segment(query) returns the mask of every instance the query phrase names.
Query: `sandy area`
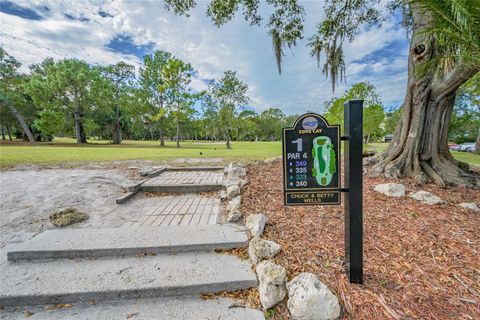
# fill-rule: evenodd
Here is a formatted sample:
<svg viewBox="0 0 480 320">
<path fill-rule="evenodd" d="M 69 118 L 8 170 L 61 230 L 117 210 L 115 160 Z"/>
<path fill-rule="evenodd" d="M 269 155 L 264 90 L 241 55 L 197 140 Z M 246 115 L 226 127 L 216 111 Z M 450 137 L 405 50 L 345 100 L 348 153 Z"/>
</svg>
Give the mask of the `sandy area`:
<svg viewBox="0 0 480 320">
<path fill-rule="evenodd" d="M 132 184 L 135 178 L 132 171 L 100 168 L 96 169 L 81 169 L 16 170 L 0 172 L 0 247 L 4 247 L 7 243 L 21 241 L 26 233 L 37 232 L 55 227 L 48 220 L 49 214 L 53 211 L 69 207 L 73 207 L 88 214 L 90 218 L 86 221 L 72 226 L 78 228 L 108 226 L 108 219 L 104 219 L 105 214 L 116 208 L 115 199 L 125 192 L 125 187 Z"/>
</svg>

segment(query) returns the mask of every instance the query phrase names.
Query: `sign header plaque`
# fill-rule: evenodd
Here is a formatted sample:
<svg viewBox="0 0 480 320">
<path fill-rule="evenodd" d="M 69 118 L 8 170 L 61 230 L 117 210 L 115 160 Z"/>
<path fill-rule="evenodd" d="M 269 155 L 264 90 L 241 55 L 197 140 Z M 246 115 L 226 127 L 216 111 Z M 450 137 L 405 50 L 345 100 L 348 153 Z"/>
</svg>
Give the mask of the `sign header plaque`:
<svg viewBox="0 0 480 320">
<path fill-rule="evenodd" d="M 313 113 L 308 113 L 299 117 L 291 128 L 283 128 L 283 137 L 284 205 L 327 205 L 340 204 L 340 168 L 339 164 L 340 152 L 340 125 L 328 125 L 327 120 L 320 115 Z"/>
</svg>

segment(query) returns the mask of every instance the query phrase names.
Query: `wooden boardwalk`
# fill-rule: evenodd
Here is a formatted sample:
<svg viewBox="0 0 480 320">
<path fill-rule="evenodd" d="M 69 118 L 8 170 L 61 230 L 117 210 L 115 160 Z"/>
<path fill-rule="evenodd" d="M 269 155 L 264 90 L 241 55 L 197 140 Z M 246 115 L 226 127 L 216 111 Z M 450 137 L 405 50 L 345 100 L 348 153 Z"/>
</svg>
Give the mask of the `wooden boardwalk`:
<svg viewBox="0 0 480 320">
<path fill-rule="evenodd" d="M 119 207 L 109 214 L 128 216 L 128 212 L 136 212 L 124 226 L 154 226 L 177 225 L 187 225 L 216 224 L 219 215 L 221 211 L 221 202 L 219 198 L 208 197 L 192 194 L 156 197 L 133 200 Z"/>
<path fill-rule="evenodd" d="M 224 176 L 223 171 L 166 171 L 158 176 L 153 178 L 149 180 L 146 184 L 151 185 L 178 184 L 221 184 Z"/>
<path fill-rule="evenodd" d="M 210 170 L 208 171 L 167 171 L 163 172 L 158 176 L 148 180 L 140 186 L 140 191 L 153 192 L 198 192 L 217 191 L 221 189 L 224 176 L 223 170 Z"/>
</svg>

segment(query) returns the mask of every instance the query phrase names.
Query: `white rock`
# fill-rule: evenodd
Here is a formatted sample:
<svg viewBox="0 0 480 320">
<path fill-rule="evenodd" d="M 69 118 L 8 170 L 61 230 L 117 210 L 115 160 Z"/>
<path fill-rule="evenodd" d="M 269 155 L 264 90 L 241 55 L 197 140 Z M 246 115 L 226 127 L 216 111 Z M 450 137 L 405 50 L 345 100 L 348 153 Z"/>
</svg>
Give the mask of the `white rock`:
<svg viewBox="0 0 480 320">
<path fill-rule="evenodd" d="M 413 192 L 409 194 L 409 198 L 410 197 L 425 204 L 434 205 L 440 204 L 444 204 L 445 202 L 440 198 L 426 191 L 420 191 L 416 192 Z"/>
<path fill-rule="evenodd" d="M 232 186 L 227 187 L 226 193 L 227 191 L 227 199 L 231 200 L 232 199 L 237 196 L 240 195 L 240 190 L 239 186 L 235 185 L 230 185 Z"/>
<path fill-rule="evenodd" d="M 388 196 L 399 197 L 401 197 L 405 195 L 405 189 L 404 185 L 396 183 L 388 183 L 384 184 L 380 184 L 375 186 L 374 191 L 381 193 Z"/>
<path fill-rule="evenodd" d="M 277 285 L 282 285 L 286 283 L 287 277 L 287 273 L 286 269 L 268 260 L 266 260 L 259 263 L 256 268 L 256 273 L 260 283 L 267 283 Z"/>
<path fill-rule="evenodd" d="M 272 164 L 281 160 L 282 158 L 282 156 L 277 156 L 279 157 L 275 157 L 264 160 L 264 163 L 267 164 Z"/>
<path fill-rule="evenodd" d="M 231 177 L 227 179 L 226 179 L 224 184 L 228 189 L 228 187 L 233 185 L 238 186 L 241 188 L 247 184 L 249 182 L 245 179 L 244 179 L 237 177 Z"/>
<path fill-rule="evenodd" d="M 480 207 L 475 203 L 460 203 L 459 206 L 463 208 L 472 210 L 476 212 L 480 212 Z"/>
<path fill-rule="evenodd" d="M 248 184 L 248 180 L 246 179 L 240 179 L 239 187 L 242 188 L 246 185 Z"/>
<path fill-rule="evenodd" d="M 264 283 L 260 283 L 258 289 L 259 291 L 260 301 L 264 310 L 269 309 L 277 304 L 282 301 L 283 301 L 286 295 L 286 290 L 285 285 L 277 285 Z"/>
<path fill-rule="evenodd" d="M 267 221 L 266 215 L 262 214 L 250 214 L 246 219 L 246 223 L 245 221 L 246 226 L 249 230 L 251 235 L 254 236 L 261 236 L 263 233 L 265 225 Z"/>
<path fill-rule="evenodd" d="M 227 179 L 229 179 L 233 177 L 241 177 L 245 175 L 246 175 L 246 170 L 244 167 L 238 166 L 234 166 L 233 163 L 230 163 L 229 167 L 228 165 L 227 175 Z"/>
<path fill-rule="evenodd" d="M 139 171 L 140 176 L 146 176 L 155 169 L 151 168 L 153 167 L 143 167 L 140 171 L 140 173 Z"/>
<path fill-rule="evenodd" d="M 294 320 L 330 320 L 337 319 L 340 315 L 340 306 L 337 298 L 313 273 L 302 273 L 287 283 L 287 288 L 289 297 L 288 302 L 288 308 Z"/>
<path fill-rule="evenodd" d="M 242 215 L 241 211 L 237 209 L 232 209 L 234 210 L 230 210 L 228 215 L 227 220 L 229 222 L 234 222 L 239 220 L 242 216 Z"/>
<path fill-rule="evenodd" d="M 236 196 L 228 202 L 227 209 L 229 211 L 235 210 L 240 210 L 241 202 L 241 196 Z"/>
<path fill-rule="evenodd" d="M 234 185 L 239 185 L 239 182 L 241 178 L 235 177 L 231 177 L 224 180 L 224 185 L 227 187 Z"/>
<path fill-rule="evenodd" d="M 257 263 L 262 260 L 266 258 L 272 258 L 276 256 L 281 250 L 281 246 L 273 241 L 261 239 L 261 238 L 257 236 L 252 238 L 249 244 L 248 252 L 251 260 L 255 263 Z"/>
<path fill-rule="evenodd" d="M 221 200 L 225 200 L 227 197 L 226 192 L 225 190 L 221 190 L 219 194 L 219 195 L 221 199 Z"/>
<path fill-rule="evenodd" d="M 286 274 L 286 269 L 267 260 L 259 263 L 256 269 L 257 276 L 260 283 L 259 288 L 260 300 L 264 309 L 266 310 L 272 307 L 283 300 L 286 294 L 286 289 L 285 284 L 287 279 Z"/>
</svg>

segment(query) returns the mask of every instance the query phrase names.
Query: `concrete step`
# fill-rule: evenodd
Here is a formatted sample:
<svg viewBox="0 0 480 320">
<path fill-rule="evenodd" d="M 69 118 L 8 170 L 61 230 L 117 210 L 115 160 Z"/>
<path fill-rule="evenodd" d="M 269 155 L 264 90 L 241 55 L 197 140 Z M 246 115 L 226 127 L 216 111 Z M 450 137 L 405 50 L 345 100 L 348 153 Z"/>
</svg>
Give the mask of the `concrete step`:
<svg viewBox="0 0 480 320">
<path fill-rule="evenodd" d="M 215 224 L 211 225 L 176 225 L 153 227 L 143 227 L 96 229 L 72 229 L 48 230 L 23 243 L 10 247 L 7 253 L 8 261 L 44 259 L 99 257 L 115 256 L 119 257 L 146 254 L 158 254 L 192 252 L 211 251 L 218 249 L 228 249 L 242 247 L 246 247 L 248 243 L 248 237 L 246 231 L 234 225 L 228 224 L 220 225 Z"/>
<path fill-rule="evenodd" d="M 82 303 L 76 304 L 66 308 L 46 308 L 43 306 L 14 307 L 6 308 L 0 311 L 0 319 L 25 319 L 25 314 L 30 314 L 29 319 L 34 320 L 48 320 L 65 319 L 74 320 L 97 319 L 109 320 L 110 319 L 133 319 L 192 320 L 190 319 L 203 320 L 221 319 L 230 320 L 265 320 L 264 316 L 261 311 L 248 308 L 231 308 L 233 303 L 230 299 L 224 298 L 220 298 L 209 300 L 202 300 L 201 298 L 193 296 L 181 297 L 157 298 L 133 300 L 113 301 L 106 301 L 95 304 Z"/>
<path fill-rule="evenodd" d="M 116 199 L 116 204 L 123 204 L 135 196 L 138 192 L 138 190 L 134 190 L 136 191 L 131 191 L 126 193 L 120 197 Z"/>
<path fill-rule="evenodd" d="M 257 286 L 257 280 L 248 263 L 240 260 L 236 257 L 214 253 L 187 253 L 185 254 L 119 258 L 82 259 L 44 260 L 16 262 L 5 262 L 0 265 L 0 305 L 11 306 L 67 303 L 127 299 L 134 299 L 212 293 L 245 289 Z"/>
</svg>

